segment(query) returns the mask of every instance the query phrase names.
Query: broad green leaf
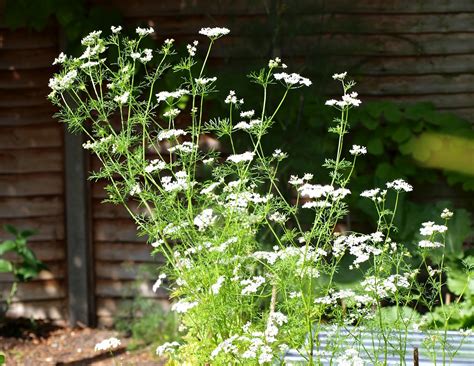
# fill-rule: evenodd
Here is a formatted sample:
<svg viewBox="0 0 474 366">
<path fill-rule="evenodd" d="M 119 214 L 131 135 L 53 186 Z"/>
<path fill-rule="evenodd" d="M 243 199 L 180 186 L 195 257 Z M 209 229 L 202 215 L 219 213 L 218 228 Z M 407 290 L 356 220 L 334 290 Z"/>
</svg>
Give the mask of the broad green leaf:
<svg viewBox="0 0 474 366">
<path fill-rule="evenodd" d="M 11 240 L 6 240 L 0 244 L 0 255 L 12 250 L 15 249 L 16 245 L 15 241 Z"/>
<path fill-rule="evenodd" d="M 411 137 L 412 137 L 412 133 L 410 129 L 406 126 L 399 126 L 395 131 L 392 136 L 392 138 L 395 142 L 400 143 L 401 143 L 407 140 Z"/>
<path fill-rule="evenodd" d="M 367 148 L 369 153 L 375 155 L 379 155 L 383 154 L 384 150 L 382 139 L 378 137 L 374 138 L 372 138 L 367 144 Z"/>
<path fill-rule="evenodd" d="M 471 224 L 471 214 L 466 210 L 462 209 L 458 209 L 454 211 L 454 215 L 452 219 L 448 221 L 448 230 L 446 236 L 446 253 L 453 256 L 457 258 L 463 258 L 463 244 L 468 237 L 472 234 L 473 230 Z"/>
<path fill-rule="evenodd" d="M 0 259 L 0 272 L 12 272 L 13 270 L 13 266 L 11 262 L 4 259 Z"/>
</svg>

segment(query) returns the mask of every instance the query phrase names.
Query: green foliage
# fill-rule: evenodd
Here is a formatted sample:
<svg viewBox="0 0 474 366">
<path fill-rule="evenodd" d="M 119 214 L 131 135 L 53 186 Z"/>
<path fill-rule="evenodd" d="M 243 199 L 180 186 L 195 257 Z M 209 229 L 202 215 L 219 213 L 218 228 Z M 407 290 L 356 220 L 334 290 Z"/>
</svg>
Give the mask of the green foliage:
<svg viewBox="0 0 474 366">
<path fill-rule="evenodd" d="M 14 254 L 17 258 L 17 260 L 12 260 L 0 258 L 0 272 L 9 273 L 13 274 L 13 281 L 11 289 L 7 298 L 3 300 L 7 308 L 16 292 L 18 282 L 23 282 L 28 281 L 37 277 L 40 271 L 47 268 L 41 261 L 37 259 L 34 253 L 27 245 L 27 241 L 29 237 L 35 234 L 35 232 L 31 230 L 20 230 L 11 225 L 5 225 L 4 227 L 5 231 L 14 236 L 14 239 L 5 240 L 0 245 L 0 256 L 7 254 Z"/>
</svg>

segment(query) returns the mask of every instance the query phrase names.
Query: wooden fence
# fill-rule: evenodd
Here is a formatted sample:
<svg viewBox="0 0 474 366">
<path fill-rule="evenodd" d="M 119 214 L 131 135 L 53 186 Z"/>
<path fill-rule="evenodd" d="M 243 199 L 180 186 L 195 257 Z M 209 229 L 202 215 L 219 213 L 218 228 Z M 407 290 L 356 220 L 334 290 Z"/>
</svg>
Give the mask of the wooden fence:
<svg viewBox="0 0 474 366">
<path fill-rule="evenodd" d="M 348 69 L 357 74 L 358 87 L 363 99 L 380 99 L 434 102 L 440 109 L 452 112 L 469 119 L 473 118 L 474 102 L 474 2 L 467 0 L 334 0 L 330 1 L 234 0 L 170 0 L 164 1 L 142 0 L 92 0 L 93 4 L 116 7 L 121 11 L 128 26 L 151 24 L 156 30 L 155 39 L 160 40 L 172 36 L 179 42 L 194 40 L 200 27 L 217 25 L 230 27 L 232 33 L 218 42 L 211 63 L 216 67 L 232 65 L 236 70 L 248 70 L 248 65 L 278 55 L 293 69 L 319 70 L 318 76 Z M 136 264 L 152 262 L 145 242 L 136 238 L 134 225 L 121 208 L 100 204 L 104 194 L 101 183 L 84 186 L 84 173 L 87 167 L 83 164 L 79 138 L 64 137 L 63 127 L 52 119 L 53 109 L 46 100 L 48 79 L 53 71 L 51 63 L 60 50 L 60 37 L 57 27 L 51 26 L 39 33 L 22 29 L 13 31 L 0 24 L 0 222 L 39 230 L 31 245 L 49 268 L 35 281 L 22 285 L 12 309 L 12 314 L 94 323 L 95 318 L 101 324 L 110 324 L 125 288 L 137 278 Z M 11 279 L 2 274 L 0 284 L 4 288 Z M 149 286 L 143 285 L 142 293 L 151 297 Z M 83 192 L 81 198 L 74 197 L 78 192 Z M 66 162 L 76 162 L 73 167 Z"/>
</svg>

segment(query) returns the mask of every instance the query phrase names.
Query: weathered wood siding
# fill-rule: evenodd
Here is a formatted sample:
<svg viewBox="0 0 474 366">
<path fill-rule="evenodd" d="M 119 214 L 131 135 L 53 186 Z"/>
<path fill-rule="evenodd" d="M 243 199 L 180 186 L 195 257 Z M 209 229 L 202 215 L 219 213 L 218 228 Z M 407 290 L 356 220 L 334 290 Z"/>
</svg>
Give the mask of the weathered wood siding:
<svg viewBox="0 0 474 366">
<path fill-rule="evenodd" d="M 42 32 L 22 30 L 11 31 L 0 27 L 0 224 L 9 223 L 21 229 L 37 229 L 37 234 L 32 237 L 29 244 L 39 258 L 47 264 L 48 270 L 42 271 L 38 278 L 28 283 L 20 284 L 9 314 L 16 316 L 26 316 L 64 320 L 66 300 L 64 221 L 63 178 L 63 127 L 51 117 L 55 110 L 46 99 L 48 92 L 48 80 L 53 70 L 50 64 L 58 52 L 58 37 L 56 28 L 49 28 Z M 3 297 L 5 293 L 9 289 L 12 278 L 7 274 L 0 274 L 0 289 Z M 9 236 L 1 230 L 0 241 Z"/>
<path fill-rule="evenodd" d="M 210 64 L 248 72 L 255 63 L 264 64 L 269 57 L 280 55 L 291 69 L 314 74 L 314 82 L 324 88 L 332 73 L 349 70 L 360 84 L 356 87 L 364 99 L 382 99 L 412 101 L 431 101 L 442 110 L 447 110 L 469 119 L 473 117 L 474 105 L 474 33 L 472 29 L 474 18 L 474 2 L 466 0 L 361 0 L 356 2 L 347 0 L 320 1 L 316 0 L 281 1 L 269 0 L 191 0 L 169 1 L 135 0 L 95 0 L 94 3 L 106 5 L 111 4 L 121 11 L 128 26 L 152 25 L 156 32 L 154 37 L 158 42 L 173 36 L 179 46 L 198 38 L 197 31 L 204 26 L 225 26 L 231 28 L 231 34 L 219 40 L 212 53 Z M 124 289 L 137 277 L 136 268 L 126 266 L 131 263 L 146 263 L 152 261 L 144 241 L 135 237 L 135 228 L 124 209 L 99 203 L 105 194 L 100 184 L 93 184 L 93 219 L 96 277 L 97 312 L 100 324 L 109 324 Z M 143 284 L 141 292 L 147 296 L 151 295 L 149 285 Z M 330 93 L 334 90 L 328 85 L 326 92 Z"/>
<path fill-rule="evenodd" d="M 474 2 L 470 0 L 277 0 L 166 0 L 93 0 L 92 3 L 117 7 L 122 13 L 128 26 L 149 24 L 155 28 L 157 41 L 173 36 L 178 44 L 193 40 L 202 26 L 225 26 L 231 28 L 231 34 L 219 41 L 210 61 L 214 66 L 231 66 L 236 70 L 248 71 L 253 64 L 264 64 L 269 57 L 281 56 L 291 69 L 313 74 L 316 87 L 327 88 L 330 73 L 348 70 L 355 76 L 363 100 L 371 98 L 412 101 L 433 101 L 439 108 L 472 119 L 474 109 L 474 33 L 471 28 L 474 21 Z M 58 319 L 64 317 L 66 286 L 64 227 L 64 183 L 62 126 L 51 118 L 54 110 L 44 98 L 48 92 L 47 82 L 52 72 L 51 61 L 59 52 L 57 28 L 50 28 L 38 33 L 23 30 L 9 31 L 0 27 L 0 222 L 39 230 L 30 244 L 51 269 L 41 274 L 39 279 L 21 287 L 12 310 L 14 314 L 46 316 Z M 102 185 L 98 183 L 92 186 L 92 225 L 94 245 L 95 291 L 99 323 L 109 324 L 125 289 L 138 277 L 136 264 L 154 262 L 143 239 L 137 239 L 135 227 L 124 210 L 119 207 L 99 203 L 104 197 Z M 151 296 L 149 283 L 140 290 L 147 296 Z M 0 276 L 0 286 L 4 287 L 8 276 Z"/>
</svg>

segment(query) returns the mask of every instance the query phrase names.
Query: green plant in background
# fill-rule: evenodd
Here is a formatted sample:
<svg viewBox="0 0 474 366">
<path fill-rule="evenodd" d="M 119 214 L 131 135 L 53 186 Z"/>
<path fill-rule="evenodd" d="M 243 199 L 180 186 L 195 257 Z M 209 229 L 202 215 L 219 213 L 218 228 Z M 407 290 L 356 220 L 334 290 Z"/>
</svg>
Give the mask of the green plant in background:
<svg viewBox="0 0 474 366">
<path fill-rule="evenodd" d="M 36 278 L 41 270 L 46 269 L 46 266 L 39 260 L 37 258 L 34 253 L 27 245 L 27 239 L 35 233 L 33 230 L 20 230 L 10 225 L 4 225 L 5 231 L 14 236 L 14 239 L 5 240 L 0 245 L 0 256 L 7 254 L 14 254 L 19 260 L 8 260 L 4 258 L 0 258 L 0 272 L 7 273 L 11 273 L 13 277 L 13 281 L 8 295 L 5 299 L 1 299 L 2 303 L 2 311 L 0 314 L 3 317 L 7 310 L 17 290 L 18 282 L 25 282 Z"/>
<path fill-rule="evenodd" d="M 180 340 L 178 329 L 178 319 L 176 314 L 163 307 L 157 299 L 145 297 L 141 291 L 144 283 L 149 283 L 154 277 L 155 266 L 147 265 L 143 265 L 138 268 L 138 274 L 136 279 L 123 295 L 124 299 L 115 315 L 115 328 L 119 331 L 123 332 L 132 338 L 128 345 L 128 349 L 133 350 L 144 346 L 157 345 L 167 342 L 172 342 Z"/>
</svg>

